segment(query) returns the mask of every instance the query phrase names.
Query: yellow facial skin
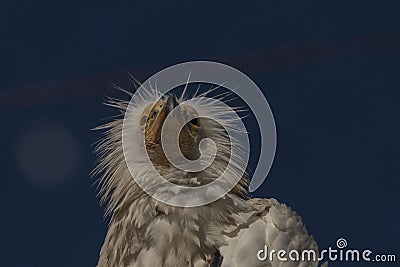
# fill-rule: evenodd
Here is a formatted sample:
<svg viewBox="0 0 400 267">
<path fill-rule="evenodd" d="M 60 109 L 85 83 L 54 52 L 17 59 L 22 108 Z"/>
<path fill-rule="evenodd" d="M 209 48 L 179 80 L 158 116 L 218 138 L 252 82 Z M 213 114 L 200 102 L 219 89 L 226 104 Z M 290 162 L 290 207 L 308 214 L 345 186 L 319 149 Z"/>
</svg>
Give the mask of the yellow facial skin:
<svg viewBox="0 0 400 267">
<path fill-rule="evenodd" d="M 140 119 L 140 124 L 141 128 L 145 131 L 146 141 L 146 145 L 154 146 L 158 146 L 161 136 L 161 128 L 165 119 L 167 115 L 165 111 L 165 105 L 164 101 L 160 100 L 156 105 L 151 104 L 144 110 Z"/>
</svg>

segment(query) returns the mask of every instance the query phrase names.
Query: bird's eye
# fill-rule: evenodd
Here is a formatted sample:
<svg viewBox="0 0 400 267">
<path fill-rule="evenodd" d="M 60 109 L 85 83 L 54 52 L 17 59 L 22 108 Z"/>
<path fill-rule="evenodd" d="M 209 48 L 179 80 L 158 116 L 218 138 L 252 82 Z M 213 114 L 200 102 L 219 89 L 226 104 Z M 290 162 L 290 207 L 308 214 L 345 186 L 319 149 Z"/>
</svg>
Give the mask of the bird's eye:
<svg viewBox="0 0 400 267">
<path fill-rule="evenodd" d="M 194 118 L 190 120 L 190 123 L 195 126 L 200 126 L 200 122 L 198 118 Z"/>
<path fill-rule="evenodd" d="M 145 125 L 145 124 L 147 120 L 147 116 L 143 115 L 140 120 L 140 124 L 141 126 Z"/>
</svg>

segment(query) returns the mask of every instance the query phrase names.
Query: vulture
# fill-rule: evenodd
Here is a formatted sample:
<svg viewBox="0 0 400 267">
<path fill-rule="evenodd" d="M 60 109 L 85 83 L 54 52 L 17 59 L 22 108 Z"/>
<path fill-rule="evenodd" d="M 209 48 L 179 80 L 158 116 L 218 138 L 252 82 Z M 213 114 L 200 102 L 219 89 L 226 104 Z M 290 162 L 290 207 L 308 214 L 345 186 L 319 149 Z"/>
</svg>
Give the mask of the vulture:
<svg viewBox="0 0 400 267">
<path fill-rule="evenodd" d="M 289 207 L 273 198 L 251 198 L 248 190 L 249 176 L 246 170 L 238 181 L 229 186 L 228 191 L 214 200 L 202 205 L 192 205 L 201 195 L 180 199 L 186 189 L 200 187 L 219 179 L 231 159 L 238 170 L 244 166 L 237 155 L 240 151 L 232 151 L 232 142 L 239 142 L 228 135 L 224 123 L 220 123 L 199 114 L 210 114 L 226 121 L 225 125 L 234 127 L 229 118 L 223 115 L 224 110 L 212 106 L 212 100 L 204 101 L 207 93 L 190 97 L 187 93 L 179 98 L 173 94 L 161 95 L 156 89 L 150 88 L 139 94 L 128 92 L 132 97 L 131 102 L 110 98 L 107 104 L 120 110 L 124 115 L 96 128 L 104 132 L 96 147 L 97 163 L 93 173 L 98 178 L 99 192 L 102 203 L 106 203 L 105 215 L 110 219 L 106 236 L 100 252 L 97 267 L 244 267 L 269 266 L 273 267 L 304 266 L 318 266 L 318 248 L 313 236 L 309 235 L 299 215 Z M 213 139 L 216 154 L 212 162 L 204 169 L 191 171 L 172 164 L 166 155 L 162 137 L 162 129 L 168 135 L 168 131 L 178 132 L 179 151 L 187 160 L 195 160 L 201 153 L 199 148 L 203 139 Z M 226 183 L 216 183 L 213 187 L 217 193 Z M 166 183 L 179 186 L 171 187 L 157 179 L 155 175 L 160 175 Z M 169 128 L 163 128 L 168 117 L 171 122 Z M 145 191 L 143 184 L 152 189 Z M 227 175 L 238 173 L 235 169 Z M 172 205 L 181 201 L 183 205 Z"/>
</svg>

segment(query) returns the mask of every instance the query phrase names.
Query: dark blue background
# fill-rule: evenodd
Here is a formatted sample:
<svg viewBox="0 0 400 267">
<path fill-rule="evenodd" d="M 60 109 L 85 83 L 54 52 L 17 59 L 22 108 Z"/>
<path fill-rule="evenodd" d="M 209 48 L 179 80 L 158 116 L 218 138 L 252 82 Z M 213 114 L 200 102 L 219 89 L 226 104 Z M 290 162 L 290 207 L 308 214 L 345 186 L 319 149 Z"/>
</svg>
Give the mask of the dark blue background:
<svg viewBox="0 0 400 267">
<path fill-rule="evenodd" d="M 0 260 L 2 266 L 95 266 L 107 226 L 98 203 L 93 179 L 88 176 L 95 160 L 92 143 L 101 135 L 88 129 L 103 123 L 105 118 L 115 115 L 117 111 L 102 105 L 105 95 L 123 97 L 121 93 L 110 88 L 110 81 L 127 87 L 126 70 L 142 80 L 167 66 L 190 60 L 211 60 L 226 63 L 245 72 L 263 89 L 273 111 L 277 123 L 278 143 L 276 158 L 268 178 L 254 196 L 275 197 L 291 206 L 301 214 L 310 233 L 314 235 L 321 248 L 334 247 L 339 236 L 346 238 L 351 248 L 368 248 L 377 253 L 399 253 L 399 151 L 400 147 L 399 98 L 400 20 L 398 14 L 400 6 L 397 1 L 272 1 L 265 3 L 222 1 L 199 4 L 177 1 L 167 1 L 156 3 L 136 2 L 78 3 L 54 1 L 1 1 L 0 9 L 1 136 L 0 140 L 2 175 L 1 195 Z M 330 266 L 356 266 L 360 264 L 334 263 Z"/>
</svg>

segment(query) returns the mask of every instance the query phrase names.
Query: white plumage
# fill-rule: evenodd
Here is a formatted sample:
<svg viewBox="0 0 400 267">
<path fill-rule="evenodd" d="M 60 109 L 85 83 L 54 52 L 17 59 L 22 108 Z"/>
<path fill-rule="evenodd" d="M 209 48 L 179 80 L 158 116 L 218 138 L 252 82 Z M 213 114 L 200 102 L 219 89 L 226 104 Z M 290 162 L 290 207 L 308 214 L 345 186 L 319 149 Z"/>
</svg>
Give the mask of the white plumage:
<svg viewBox="0 0 400 267">
<path fill-rule="evenodd" d="M 123 119 L 117 119 L 99 128 L 106 129 L 105 135 L 96 148 L 100 159 L 94 173 L 100 175 L 100 193 L 102 200 L 107 202 L 107 215 L 111 215 L 110 225 L 100 253 L 98 267 L 162 267 L 213 266 L 236 267 L 267 266 L 317 266 L 318 262 L 302 261 L 282 261 L 277 259 L 260 261 L 256 254 L 266 246 L 268 251 L 284 249 L 288 251 L 294 249 L 301 253 L 305 249 L 314 250 L 318 256 L 317 246 L 312 236 L 309 236 L 301 219 L 293 210 L 273 199 L 249 199 L 246 189 L 247 181 L 245 177 L 224 197 L 207 205 L 192 208 L 171 206 L 158 201 L 146 194 L 135 182 L 131 175 L 137 175 L 151 183 L 152 179 L 142 166 L 143 156 L 139 153 L 144 153 L 134 138 L 130 139 L 128 145 L 137 153 L 128 164 L 135 167 L 129 171 L 122 146 Z M 172 95 L 159 99 L 160 95 L 155 90 L 150 90 L 144 95 L 134 95 L 134 106 L 124 101 L 110 100 L 108 104 L 133 114 L 132 132 L 146 131 L 146 150 L 159 173 L 169 181 L 180 185 L 195 186 L 206 184 L 216 179 L 223 171 L 231 152 L 226 134 L 219 125 L 207 120 L 194 121 L 183 129 L 181 149 L 187 158 L 195 157 L 198 152 L 198 144 L 202 138 L 212 138 L 216 143 L 219 152 L 212 165 L 201 172 L 186 172 L 171 166 L 160 148 L 158 129 L 162 126 L 171 104 L 178 105 L 179 101 Z M 192 112 L 200 107 L 182 105 L 182 113 Z M 147 113 L 151 114 L 143 120 L 142 116 Z M 174 196 L 179 197 L 179 192 L 174 192 Z M 160 186 L 159 193 L 164 189 Z M 217 111 L 207 110 L 212 113 Z"/>
</svg>

